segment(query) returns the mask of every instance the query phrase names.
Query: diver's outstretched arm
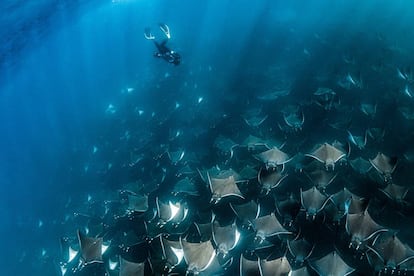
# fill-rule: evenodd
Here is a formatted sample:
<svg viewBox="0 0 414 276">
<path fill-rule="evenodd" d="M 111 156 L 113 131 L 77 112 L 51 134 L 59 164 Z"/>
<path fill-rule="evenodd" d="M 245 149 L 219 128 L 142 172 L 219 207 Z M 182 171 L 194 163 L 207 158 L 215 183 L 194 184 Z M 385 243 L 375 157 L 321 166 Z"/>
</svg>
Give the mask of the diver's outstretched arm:
<svg viewBox="0 0 414 276">
<path fill-rule="evenodd" d="M 146 29 L 145 27 L 144 34 L 144 35 L 147 40 L 154 40 L 155 38 L 155 36 L 151 33 L 151 29 L 147 27 Z"/>
</svg>

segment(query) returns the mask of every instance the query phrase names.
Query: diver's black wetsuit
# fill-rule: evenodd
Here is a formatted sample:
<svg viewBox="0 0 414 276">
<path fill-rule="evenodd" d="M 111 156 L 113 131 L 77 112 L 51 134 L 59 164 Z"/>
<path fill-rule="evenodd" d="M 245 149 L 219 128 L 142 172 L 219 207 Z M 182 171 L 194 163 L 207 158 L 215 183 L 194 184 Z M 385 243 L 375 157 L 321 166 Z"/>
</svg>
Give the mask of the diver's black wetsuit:
<svg viewBox="0 0 414 276">
<path fill-rule="evenodd" d="M 177 53 L 175 51 L 171 50 L 167 47 L 166 48 L 166 44 L 168 40 L 165 40 L 161 43 L 157 43 L 159 42 L 154 41 L 155 46 L 156 45 L 158 52 L 156 52 L 153 56 L 162 58 L 168 62 L 171 63 L 175 65 L 179 65 L 181 60 L 181 56 Z"/>
</svg>

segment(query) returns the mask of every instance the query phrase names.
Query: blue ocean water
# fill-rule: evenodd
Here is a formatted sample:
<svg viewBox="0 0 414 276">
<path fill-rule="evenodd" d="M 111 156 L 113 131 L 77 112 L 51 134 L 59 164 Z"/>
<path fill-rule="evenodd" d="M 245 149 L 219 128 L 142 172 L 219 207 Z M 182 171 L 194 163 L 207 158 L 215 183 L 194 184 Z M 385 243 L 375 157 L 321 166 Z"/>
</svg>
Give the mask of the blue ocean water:
<svg viewBox="0 0 414 276">
<path fill-rule="evenodd" d="M 375 100 L 384 107 L 376 125 L 389 129 L 388 142 L 397 137 L 398 143 L 388 143 L 386 148 L 401 157 L 410 148 L 398 131 L 411 135 L 409 124 L 389 116 L 403 102 L 412 100 L 412 95 L 396 103 L 391 96 L 384 96 L 388 89 L 400 90 L 395 80 L 397 67 L 412 65 L 414 5 L 407 1 L 277 1 L 217 0 L 205 1 L 173 0 L 106 0 L 84 1 L 44 0 L 40 1 L 3 1 L 0 5 L 2 12 L 0 16 L 0 146 L 0 181 L 2 189 L 0 196 L 0 232 L 4 238 L 0 253 L 1 275 L 59 275 L 60 250 L 59 238 L 75 231 L 65 221 L 89 196 L 106 198 L 99 193 L 119 189 L 120 185 L 136 179 L 138 168 L 131 172 L 128 166 L 131 158 L 128 153 L 143 147 L 141 153 L 153 153 L 152 144 L 164 144 L 176 129 L 194 135 L 185 143 L 188 149 L 199 153 L 200 161 L 209 154 L 204 146 L 219 133 L 234 134 L 238 126 L 222 123 L 223 119 L 233 116 L 239 118 L 258 95 L 272 87 L 276 76 L 295 80 L 295 92 L 288 96 L 299 102 L 306 102 L 319 86 L 332 85 L 348 73 L 343 60 L 348 58 L 357 60 L 352 72 L 363 72 L 364 82 L 369 83 L 367 89 L 343 95 L 346 103 L 352 103 L 354 98 Z M 155 48 L 152 42 L 145 39 L 143 32 L 147 26 L 156 31 L 159 23 L 169 24 L 172 38 L 167 43 L 182 55 L 182 63 L 177 67 L 153 56 Z M 373 66 L 386 67 L 385 72 L 377 76 L 367 70 Z M 187 111 L 175 117 L 170 115 L 178 105 Z M 309 114 L 306 118 L 317 129 L 319 120 Z M 125 143 L 126 136 L 132 136 L 135 144 Z M 194 112 L 197 102 L 204 105 Z M 269 112 L 280 112 L 265 106 Z M 205 161 L 205 168 L 213 165 Z M 356 126 L 358 131 L 365 126 Z"/>
</svg>

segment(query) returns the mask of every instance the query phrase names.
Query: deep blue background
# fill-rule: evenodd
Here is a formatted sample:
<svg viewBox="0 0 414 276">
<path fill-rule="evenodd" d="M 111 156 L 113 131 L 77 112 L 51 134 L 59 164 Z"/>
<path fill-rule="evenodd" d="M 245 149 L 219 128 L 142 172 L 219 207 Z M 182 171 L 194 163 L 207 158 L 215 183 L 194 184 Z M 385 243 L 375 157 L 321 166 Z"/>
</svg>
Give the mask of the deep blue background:
<svg viewBox="0 0 414 276">
<path fill-rule="evenodd" d="M 79 197 L 98 189 L 94 179 L 86 180 L 75 173 L 83 164 L 94 145 L 102 136 L 106 109 L 109 103 L 119 102 L 122 88 L 136 87 L 143 107 L 147 98 L 151 98 L 151 88 L 167 73 L 172 74 L 180 82 L 197 83 L 200 87 L 213 80 L 220 83 L 224 93 L 239 93 L 232 90 L 239 74 L 253 66 L 260 67 L 276 61 L 302 59 L 294 54 L 281 56 L 278 49 L 301 46 L 312 49 L 312 40 L 316 35 L 329 38 L 327 43 L 352 45 L 356 48 L 371 46 L 360 45 L 355 33 L 365 37 L 384 34 L 398 46 L 412 49 L 412 24 L 409 1 L 247 1 L 216 0 L 206 1 L 161 0 L 87 1 L 46 1 L 2 1 L 0 5 L 0 130 L 0 229 L 3 239 L 0 264 L 8 262 L 13 272 L 15 262 L 21 260 L 29 267 L 34 265 L 43 248 L 55 248 L 60 234 L 59 222 L 66 213 L 65 203 L 69 197 Z M 143 38 L 143 29 L 148 26 L 155 28 L 159 22 L 169 23 L 173 37 L 171 42 L 182 54 L 184 63 L 175 69 L 152 57 L 154 46 Z M 215 68 L 216 75 L 207 77 L 205 72 L 208 67 Z M 314 49 L 319 58 L 330 59 L 324 53 Z M 177 85 L 164 93 L 172 96 Z M 39 229 L 39 221 L 44 223 Z"/>
</svg>

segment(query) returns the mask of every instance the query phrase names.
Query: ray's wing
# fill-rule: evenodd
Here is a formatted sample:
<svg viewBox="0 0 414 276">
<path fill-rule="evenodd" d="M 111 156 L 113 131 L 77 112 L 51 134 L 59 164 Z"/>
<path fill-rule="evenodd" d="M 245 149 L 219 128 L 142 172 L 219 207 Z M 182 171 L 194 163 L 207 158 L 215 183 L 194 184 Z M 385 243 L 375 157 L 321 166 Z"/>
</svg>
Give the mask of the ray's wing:
<svg viewBox="0 0 414 276">
<path fill-rule="evenodd" d="M 384 154 L 379 152 L 374 159 L 369 160 L 373 167 L 381 174 L 385 175 L 389 175 L 393 173 L 396 167 L 397 163 L 397 159 L 389 157 Z"/>
<path fill-rule="evenodd" d="M 250 260 L 246 258 L 245 258 L 243 254 L 241 254 L 240 261 L 240 275 L 243 276 L 247 276 L 260 275 L 260 272 L 258 260 Z"/>
<path fill-rule="evenodd" d="M 288 260 L 285 256 L 284 256 L 277 259 L 271 260 L 270 261 L 266 260 L 260 260 L 259 262 L 259 266 L 260 272 L 262 276 L 268 276 L 266 275 L 273 276 L 278 276 L 291 275 L 289 274 L 292 270 L 291 266 Z"/>
<path fill-rule="evenodd" d="M 289 276 L 310 276 L 310 274 L 308 270 L 307 266 L 303 266 L 305 267 L 295 269 L 290 272 Z"/>
<path fill-rule="evenodd" d="M 173 192 L 174 195 L 180 195 L 180 194 L 184 195 L 195 196 L 199 196 L 200 194 L 197 186 L 196 185 L 190 178 L 186 177 L 182 179 L 181 179 L 174 185 Z"/>
<path fill-rule="evenodd" d="M 261 168 L 258 174 L 258 181 L 259 183 L 262 187 L 263 191 L 267 194 L 273 189 L 277 188 L 281 183 L 288 175 L 287 174 L 283 174 L 277 170 L 267 171 L 262 168 Z"/>
<path fill-rule="evenodd" d="M 380 189 L 384 194 L 392 200 L 397 201 L 403 201 L 408 192 L 408 188 L 406 187 L 397 185 L 393 183 L 389 183 L 384 189 Z"/>
<path fill-rule="evenodd" d="M 60 239 L 61 253 L 64 260 L 64 263 L 70 263 L 77 258 L 79 251 L 79 249 L 75 249 L 74 247 L 76 247 L 72 244 L 72 240 L 66 237 L 63 237 Z"/>
<path fill-rule="evenodd" d="M 311 267 L 320 275 L 330 275 L 345 276 L 351 274 L 355 269 L 349 266 L 341 257 L 336 251 L 332 251 L 332 252 L 317 260 L 312 263 L 311 262 Z"/>
<path fill-rule="evenodd" d="M 181 263 L 184 257 L 184 252 L 182 248 L 181 244 L 179 240 L 177 241 L 171 240 L 164 237 L 161 237 L 161 242 L 163 250 L 163 254 L 166 261 L 171 267 L 170 270 Z"/>
<path fill-rule="evenodd" d="M 223 226 L 221 226 L 218 221 L 214 221 L 213 224 L 213 239 L 215 244 L 216 244 L 218 251 L 224 254 L 225 255 L 236 247 L 240 239 L 240 234 L 234 221 L 231 225 Z"/>
<path fill-rule="evenodd" d="M 253 222 L 254 229 L 256 230 L 256 236 L 263 240 L 269 237 L 277 235 L 287 234 L 291 234 L 293 233 L 284 228 L 276 217 L 274 213 L 272 213 L 269 215 L 263 216 L 256 219 Z"/>
<path fill-rule="evenodd" d="M 314 186 L 318 187 L 319 188 L 324 189 L 333 182 L 336 178 L 338 174 L 330 171 L 328 171 L 321 169 L 315 169 L 315 170 L 309 173 L 304 172 L 308 177 Z"/>
<path fill-rule="evenodd" d="M 371 170 L 372 166 L 370 162 L 360 157 L 357 158 L 349 161 L 350 165 L 354 171 L 358 172 L 360 174 L 365 174 L 369 172 Z"/>
<path fill-rule="evenodd" d="M 128 210 L 132 212 L 134 212 L 143 213 L 147 211 L 149 207 L 148 202 L 148 196 L 146 195 L 128 195 Z"/>
<path fill-rule="evenodd" d="M 340 150 L 333 146 L 327 143 L 324 143 L 319 147 L 311 153 L 306 155 L 311 157 L 323 163 L 331 162 L 335 163 L 344 157 L 346 154 Z"/>
<path fill-rule="evenodd" d="M 207 269 L 214 260 L 216 255 L 214 248 L 210 240 L 204 242 L 196 243 L 192 243 L 188 242 L 183 239 L 180 239 L 181 244 L 184 254 L 184 258 L 188 266 L 187 271 L 195 273 L 201 272 Z"/>
<path fill-rule="evenodd" d="M 124 259 L 125 258 L 120 257 L 120 267 L 119 276 L 144 276 L 145 274 L 145 262 L 139 263 L 129 261 Z"/>
<path fill-rule="evenodd" d="M 367 209 L 363 213 L 349 214 L 347 216 L 345 228 L 347 233 L 352 236 L 352 240 L 357 243 L 357 247 L 362 243 L 370 239 L 381 232 L 389 231 L 388 230 L 375 222 L 371 217 Z"/>
<path fill-rule="evenodd" d="M 289 239 L 287 243 L 289 252 L 290 252 L 295 259 L 295 262 L 300 263 L 300 264 L 304 262 L 309 258 L 312 253 L 314 249 L 315 245 L 312 245 L 304 239 L 294 239 L 296 240 L 289 241 Z"/>
<path fill-rule="evenodd" d="M 272 168 L 277 166 L 278 165 L 282 165 L 288 162 L 292 159 L 288 155 L 277 148 L 272 148 L 266 151 L 255 155 L 255 159 L 256 158 L 267 166 Z"/>
<path fill-rule="evenodd" d="M 230 205 L 233 211 L 240 220 L 244 223 L 249 223 L 251 222 L 259 216 L 260 212 L 260 205 L 259 205 L 254 201 L 252 200 L 242 204 L 236 204 L 230 203 Z"/>
<path fill-rule="evenodd" d="M 219 202 L 224 198 L 228 197 L 233 196 L 243 199 L 245 199 L 244 198 L 236 183 L 235 179 L 233 175 L 231 175 L 228 177 L 223 179 L 217 178 L 211 178 L 209 174 L 207 174 L 210 187 L 212 195 L 211 201 L 214 203 L 218 203 Z"/>
<path fill-rule="evenodd" d="M 370 252 L 376 254 L 374 255 L 380 259 L 376 261 L 371 254 L 368 255 L 368 259 L 372 266 L 388 268 L 393 269 L 402 269 L 407 268 L 405 264 L 414 259 L 414 251 L 407 245 L 402 242 L 395 234 L 391 233 L 383 233 L 377 237 L 370 248 Z M 411 269 L 413 264 L 410 262 Z"/>
<path fill-rule="evenodd" d="M 329 198 L 325 195 L 323 194 L 314 186 L 308 190 L 304 191 L 301 190 L 301 202 L 303 207 L 308 215 L 314 216 L 322 210 L 327 203 Z"/>
<path fill-rule="evenodd" d="M 101 238 L 97 238 L 89 237 L 85 235 L 80 231 L 78 229 L 78 232 L 77 232 L 81 255 L 83 260 L 86 264 L 96 262 L 102 262 L 102 253 L 103 239 Z"/>
</svg>

